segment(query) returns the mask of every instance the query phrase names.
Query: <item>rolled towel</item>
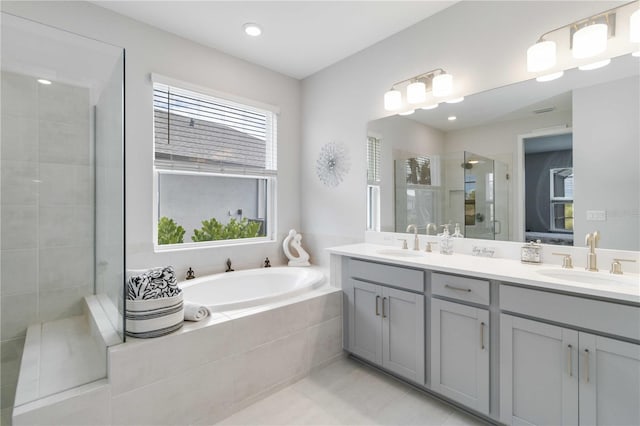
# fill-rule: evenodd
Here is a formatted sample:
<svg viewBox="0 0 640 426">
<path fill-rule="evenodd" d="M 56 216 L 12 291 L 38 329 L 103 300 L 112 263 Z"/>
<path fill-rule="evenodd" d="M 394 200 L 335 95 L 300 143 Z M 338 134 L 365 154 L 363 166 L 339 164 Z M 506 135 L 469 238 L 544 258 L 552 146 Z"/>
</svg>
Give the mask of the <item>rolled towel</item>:
<svg viewBox="0 0 640 426">
<path fill-rule="evenodd" d="M 210 315 L 210 311 L 207 307 L 196 303 L 190 302 L 184 302 L 184 319 L 188 321 L 200 321 L 206 318 Z"/>
</svg>

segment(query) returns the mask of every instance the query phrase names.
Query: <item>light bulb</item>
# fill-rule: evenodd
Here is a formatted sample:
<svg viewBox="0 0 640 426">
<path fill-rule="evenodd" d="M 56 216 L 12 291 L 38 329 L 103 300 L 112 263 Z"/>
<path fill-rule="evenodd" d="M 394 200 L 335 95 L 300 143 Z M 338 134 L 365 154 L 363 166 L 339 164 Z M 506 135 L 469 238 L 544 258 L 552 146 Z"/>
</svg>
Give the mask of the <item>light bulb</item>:
<svg viewBox="0 0 640 426">
<path fill-rule="evenodd" d="M 449 116 L 448 119 L 449 121 L 453 121 L 457 119 L 457 117 L 455 116 Z"/>
<path fill-rule="evenodd" d="M 53 83 L 49 80 L 43 79 L 38 79 L 37 82 L 43 85 L 50 85 Z"/>
<path fill-rule="evenodd" d="M 535 81 L 542 82 L 546 82 L 550 81 L 555 80 L 563 76 L 564 72 L 562 71 L 561 71 L 553 73 L 537 77 Z"/>
<path fill-rule="evenodd" d="M 399 113 L 399 115 L 404 116 L 406 116 L 414 114 L 415 110 L 412 109 L 410 110 Z"/>
<path fill-rule="evenodd" d="M 410 104 L 416 104 L 424 102 L 426 98 L 426 87 L 425 83 L 421 82 L 413 82 L 407 86 L 406 92 L 407 94 L 407 102 Z"/>
<path fill-rule="evenodd" d="M 594 24 L 582 28 L 574 33 L 573 38 L 573 57 L 577 59 L 589 58 L 605 51 L 607 47 L 608 29 L 607 24 Z"/>
<path fill-rule="evenodd" d="M 547 70 L 556 65 L 556 43 L 552 41 L 541 41 L 531 46 L 527 51 L 527 68 L 528 72 L 539 72 Z"/>
<path fill-rule="evenodd" d="M 640 8 L 632 14 L 630 18 L 630 41 L 634 43 L 640 43 Z"/>
<path fill-rule="evenodd" d="M 453 89 L 453 76 L 450 74 L 441 74 L 434 77 L 432 81 L 432 92 L 433 96 L 438 97 L 444 97 L 448 96 L 452 93 Z"/>
<path fill-rule="evenodd" d="M 464 101 L 464 97 L 462 96 L 463 97 L 459 97 L 447 100 L 446 103 L 450 104 L 454 104 L 459 103 L 463 101 Z"/>
<path fill-rule="evenodd" d="M 399 109 L 402 105 L 402 99 L 401 92 L 397 90 L 391 89 L 384 94 L 384 107 L 386 111 L 391 111 Z"/>
</svg>

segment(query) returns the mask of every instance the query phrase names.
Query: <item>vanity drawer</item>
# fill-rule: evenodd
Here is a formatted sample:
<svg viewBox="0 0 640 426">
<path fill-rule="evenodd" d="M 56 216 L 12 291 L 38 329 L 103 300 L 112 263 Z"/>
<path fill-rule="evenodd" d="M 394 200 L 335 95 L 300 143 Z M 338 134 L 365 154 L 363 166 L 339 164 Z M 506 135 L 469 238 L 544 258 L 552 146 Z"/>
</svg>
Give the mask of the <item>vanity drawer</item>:
<svg viewBox="0 0 640 426">
<path fill-rule="evenodd" d="M 449 298 L 485 305 L 490 305 L 490 297 L 489 282 L 485 280 L 465 277 L 456 276 L 434 272 L 431 279 L 432 295 L 437 295 Z"/>
<path fill-rule="evenodd" d="M 500 289 L 500 307 L 501 311 L 555 322 L 640 341 L 640 307 L 616 303 L 536 290 L 516 286 L 501 284 Z"/>
<path fill-rule="evenodd" d="M 349 266 L 349 273 L 352 278 L 360 279 L 385 285 L 422 293 L 424 292 L 424 271 L 360 260 L 354 259 L 350 259 Z"/>
</svg>

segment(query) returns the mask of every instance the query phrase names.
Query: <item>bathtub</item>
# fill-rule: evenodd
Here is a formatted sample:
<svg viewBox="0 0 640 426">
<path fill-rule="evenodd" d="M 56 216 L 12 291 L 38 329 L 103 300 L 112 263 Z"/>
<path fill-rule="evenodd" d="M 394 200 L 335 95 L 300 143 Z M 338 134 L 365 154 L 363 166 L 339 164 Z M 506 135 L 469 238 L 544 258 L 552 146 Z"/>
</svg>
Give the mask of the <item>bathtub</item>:
<svg viewBox="0 0 640 426">
<path fill-rule="evenodd" d="M 180 283 L 185 301 L 192 302 L 207 306 L 212 312 L 216 312 L 246 308 L 274 302 L 288 298 L 322 286 L 325 281 L 325 276 L 319 269 L 306 267 L 271 267 L 216 274 L 202 277 Z"/>
</svg>

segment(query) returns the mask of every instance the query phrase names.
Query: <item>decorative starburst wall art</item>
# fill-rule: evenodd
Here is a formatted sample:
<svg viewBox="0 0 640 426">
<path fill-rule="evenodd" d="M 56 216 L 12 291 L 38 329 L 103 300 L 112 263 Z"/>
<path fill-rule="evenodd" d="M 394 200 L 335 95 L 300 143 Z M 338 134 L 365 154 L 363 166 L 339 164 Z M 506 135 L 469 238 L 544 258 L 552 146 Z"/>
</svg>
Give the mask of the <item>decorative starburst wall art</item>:
<svg viewBox="0 0 640 426">
<path fill-rule="evenodd" d="M 323 146 L 320 151 L 316 164 L 316 172 L 321 182 L 328 187 L 336 187 L 341 183 L 344 177 L 348 172 L 350 168 L 350 161 L 348 151 L 344 144 L 332 142 Z"/>
</svg>

